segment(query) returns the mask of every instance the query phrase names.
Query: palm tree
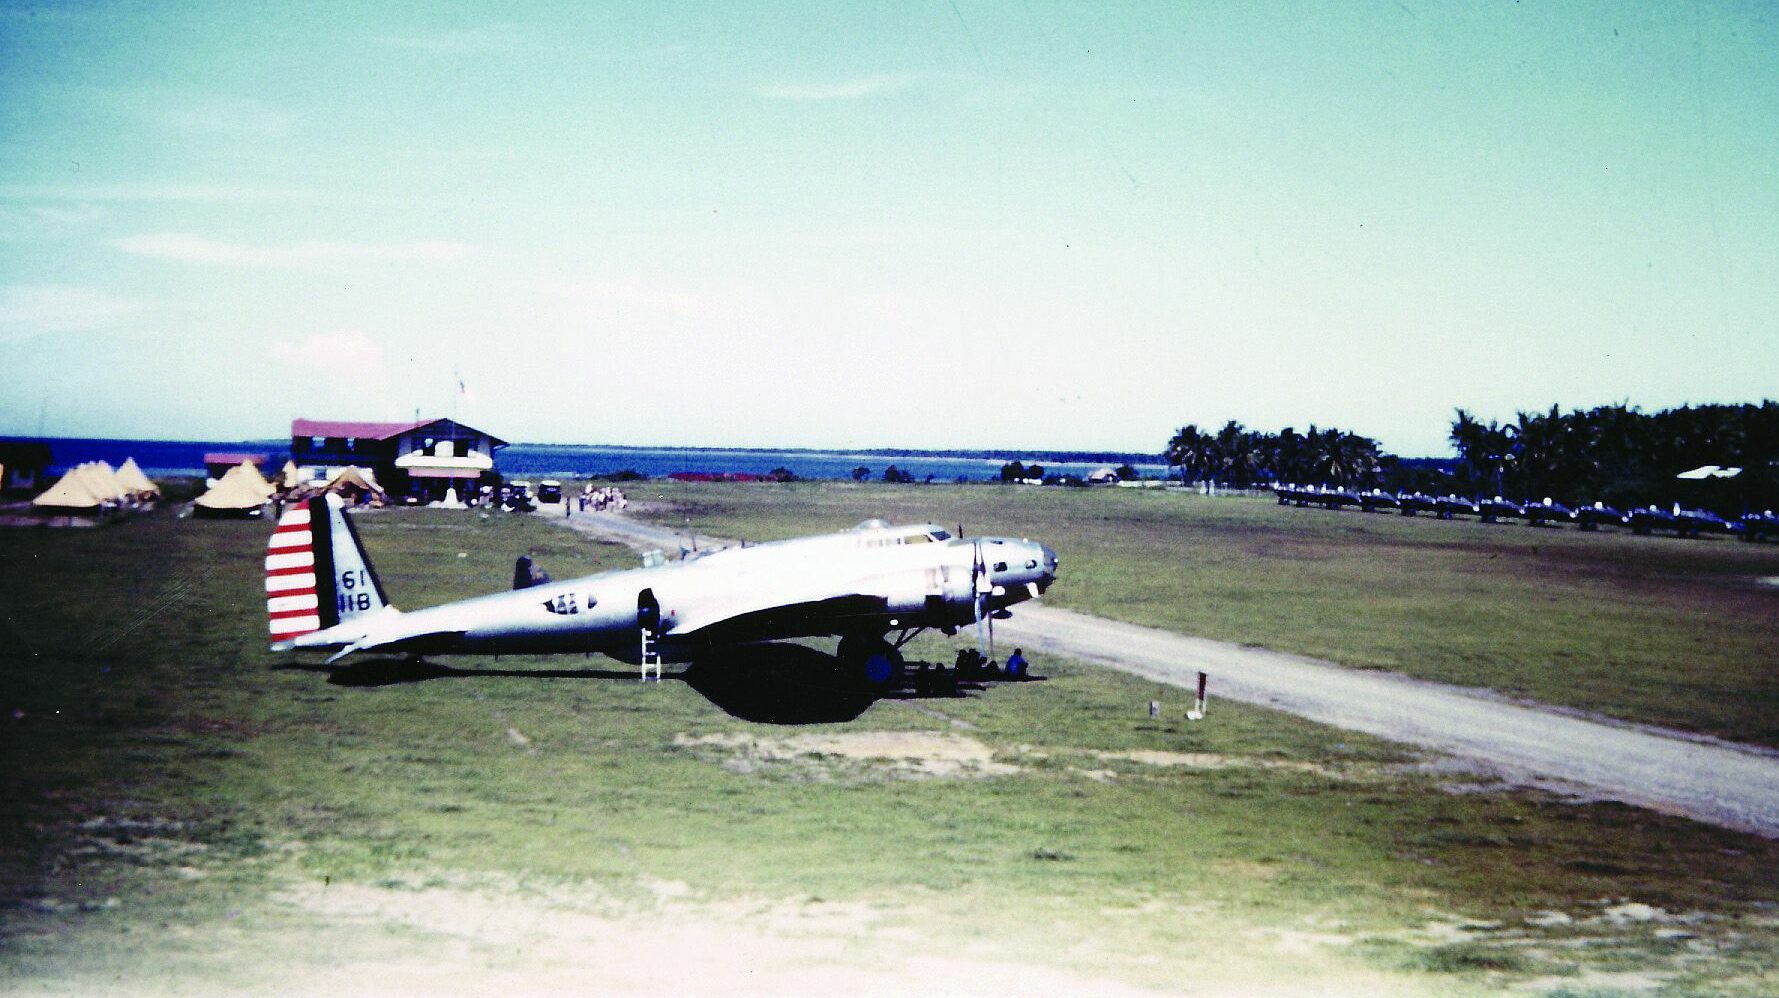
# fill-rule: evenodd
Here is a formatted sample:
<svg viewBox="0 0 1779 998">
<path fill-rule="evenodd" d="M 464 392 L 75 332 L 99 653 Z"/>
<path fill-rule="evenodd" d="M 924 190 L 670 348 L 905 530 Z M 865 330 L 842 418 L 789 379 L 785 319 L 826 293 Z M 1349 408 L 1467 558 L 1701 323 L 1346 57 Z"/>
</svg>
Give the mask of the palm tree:
<svg viewBox="0 0 1779 998">
<path fill-rule="evenodd" d="M 1469 467 L 1472 486 L 1485 485 L 1492 480 L 1497 494 L 1501 492 L 1511 446 L 1510 434 L 1493 420 L 1484 425 L 1460 407 L 1453 422 L 1450 437 L 1465 465 Z"/>
<path fill-rule="evenodd" d="M 1179 468 L 1183 485 L 1187 484 L 1192 476 L 1202 471 L 1206 465 L 1208 439 L 1193 423 L 1180 428 L 1168 444 L 1164 453 L 1167 464 Z"/>
<path fill-rule="evenodd" d="M 1574 460 L 1567 446 L 1570 442 L 1569 422 L 1563 418 L 1555 404 L 1547 414 L 1529 414 L 1523 411 L 1516 414 L 1516 422 L 1509 429 L 1513 462 L 1517 468 L 1519 489 L 1530 499 L 1552 492 L 1552 486 L 1566 478 Z"/>
<path fill-rule="evenodd" d="M 1275 478 L 1290 482 L 1303 483 L 1309 474 L 1305 459 L 1306 445 L 1305 438 L 1289 425 L 1279 433 L 1273 448 L 1272 468 Z"/>
<path fill-rule="evenodd" d="M 1208 464 L 1212 467 L 1213 477 L 1220 475 L 1227 482 L 1233 484 L 1246 484 L 1254 467 L 1255 459 L 1253 444 L 1253 434 L 1246 432 L 1237 420 L 1229 420 L 1210 442 Z"/>
</svg>

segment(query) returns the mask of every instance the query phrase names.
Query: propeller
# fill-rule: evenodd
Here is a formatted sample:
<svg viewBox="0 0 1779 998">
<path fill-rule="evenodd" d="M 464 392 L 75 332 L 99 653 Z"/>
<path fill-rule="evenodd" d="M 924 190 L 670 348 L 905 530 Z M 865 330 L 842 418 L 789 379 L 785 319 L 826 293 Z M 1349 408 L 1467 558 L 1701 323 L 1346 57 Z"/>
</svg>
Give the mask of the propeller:
<svg viewBox="0 0 1779 998">
<path fill-rule="evenodd" d="M 972 583 L 974 616 L 978 635 L 979 651 L 988 660 L 993 660 L 993 615 L 988 611 L 993 585 L 987 569 L 980 540 L 973 543 Z"/>
<path fill-rule="evenodd" d="M 987 657 L 991 662 L 995 660 L 994 615 L 992 612 L 985 615 L 987 630 Z M 985 607 L 988 601 L 987 597 L 984 597 Z"/>
</svg>

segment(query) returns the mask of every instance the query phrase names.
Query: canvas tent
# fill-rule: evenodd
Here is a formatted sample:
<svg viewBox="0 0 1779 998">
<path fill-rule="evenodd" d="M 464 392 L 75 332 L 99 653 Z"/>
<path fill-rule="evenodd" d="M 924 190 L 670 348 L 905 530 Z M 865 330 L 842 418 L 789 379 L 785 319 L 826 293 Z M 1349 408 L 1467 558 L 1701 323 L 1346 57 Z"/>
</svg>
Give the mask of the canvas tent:
<svg viewBox="0 0 1779 998">
<path fill-rule="evenodd" d="M 90 490 L 96 495 L 118 504 L 128 503 L 131 498 L 129 490 L 119 482 L 113 469 L 104 461 L 86 463 L 76 468 L 76 473 L 82 475 Z"/>
<path fill-rule="evenodd" d="M 32 505 L 39 508 L 88 511 L 98 512 L 116 505 L 118 501 L 115 495 L 107 495 L 103 489 L 88 472 L 88 466 L 82 465 L 70 470 L 53 486 L 32 500 Z"/>
<path fill-rule="evenodd" d="M 227 471 L 219 481 L 219 485 L 232 477 L 243 483 L 259 496 L 259 501 L 264 502 L 278 491 L 271 483 L 266 480 L 253 463 L 245 461 Z"/>
<path fill-rule="evenodd" d="M 83 463 L 69 470 L 55 485 L 33 500 L 33 506 L 43 509 L 100 514 L 138 507 L 141 499 L 158 493 L 158 489 L 140 473 L 133 463 L 126 463 L 126 478 L 131 471 L 140 479 L 139 483 L 126 482 L 103 461 Z"/>
<path fill-rule="evenodd" d="M 351 495 L 360 493 L 380 497 L 385 493 L 370 469 L 348 466 L 341 469 L 322 486 L 322 491 Z"/>
<path fill-rule="evenodd" d="M 129 503 L 133 500 L 132 491 L 120 481 L 115 472 L 107 462 L 97 461 L 84 465 L 85 473 L 97 493 L 107 496 L 120 503 Z"/>
<path fill-rule="evenodd" d="M 276 484 L 280 489 L 287 490 L 294 489 L 304 484 L 305 480 L 296 464 L 291 460 L 287 460 L 277 477 Z"/>
<path fill-rule="evenodd" d="M 251 464 L 244 463 L 231 469 L 205 493 L 194 500 L 194 506 L 199 510 L 214 514 L 230 514 L 253 515 L 267 502 L 273 491 Z"/>
<path fill-rule="evenodd" d="M 116 473 L 117 480 L 128 490 L 139 496 L 158 496 L 160 492 L 158 486 L 144 474 L 133 458 L 129 456 Z"/>
</svg>

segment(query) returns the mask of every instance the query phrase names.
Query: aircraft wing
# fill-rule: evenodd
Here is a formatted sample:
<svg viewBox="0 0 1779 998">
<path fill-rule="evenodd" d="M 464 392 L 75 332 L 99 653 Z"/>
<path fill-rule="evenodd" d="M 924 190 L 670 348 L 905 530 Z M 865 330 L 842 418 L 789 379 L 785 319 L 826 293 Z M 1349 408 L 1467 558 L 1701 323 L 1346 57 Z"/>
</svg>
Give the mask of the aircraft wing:
<svg viewBox="0 0 1779 998">
<path fill-rule="evenodd" d="M 730 644 L 784 637 L 836 634 L 849 632 L 848 620 L 877 621 L 887 614 L 888 600 L 883 595 L 854 593 L 820 598 L 787 601 L 762 598 L 679 613 L 669 635 L 712 644 Z"/>
</svg>

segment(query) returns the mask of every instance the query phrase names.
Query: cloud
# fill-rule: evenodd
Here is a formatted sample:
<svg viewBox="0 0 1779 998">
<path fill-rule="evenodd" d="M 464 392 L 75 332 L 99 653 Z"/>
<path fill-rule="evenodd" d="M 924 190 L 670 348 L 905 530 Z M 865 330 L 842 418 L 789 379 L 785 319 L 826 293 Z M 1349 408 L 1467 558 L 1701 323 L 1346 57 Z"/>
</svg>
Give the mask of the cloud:
<svg viewBox="0 0 1779 998">
<path fill-rule="evenodd" d="M 361 393 L 381 395 L 387 379 L 383 347 L 358 329 L 340 329 L 311 335 L 300 341 L 274 341 L 271 346 L 272 358 L 285 365 L 324 376 L 329 386 L 347 388 Z"/>
<path fill-rule="evenodd" d="M 471 252 L 471 247 L 459 243 L 440 241 L 419 241 L 400 243 L 353 243 L 318 241 L 302 241 L 285 246 L 249 246 L 221 241 L 186 233 L 157 233 L 118 239 L 113 244 L 116 248 L 130 254 L 184 262 L 263 267 L 296 267 L 354 261 L 389 262 L 452 262 Z"/>
<path fill-rule="evenodd" d="M 83 332 L 113 326 L 146 312 L 143 303 L 117 297 L 96 289 L 73 286 L 19 285 L 0 288 L 0 335 L 9 339 L 45 333 Z"/>
<path fill-rule="evenodd" d="M 921 78 L 912 74 L 880 74 L 827 83 L 803 84 L 782 83 L 763 86 L 756 92 L 770 99 L 806 102 L 849 100 L 904 91 L 914 86 Z"/>
</svg>

